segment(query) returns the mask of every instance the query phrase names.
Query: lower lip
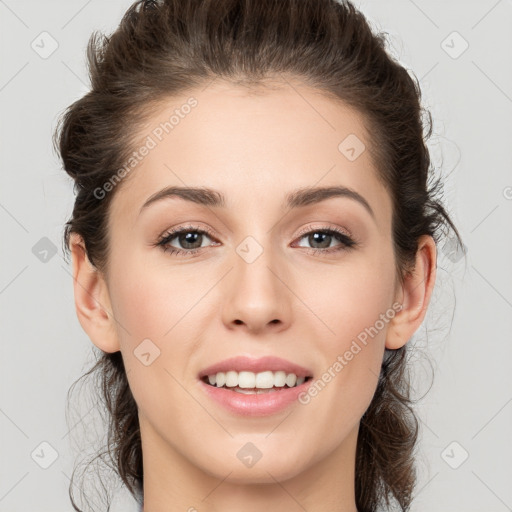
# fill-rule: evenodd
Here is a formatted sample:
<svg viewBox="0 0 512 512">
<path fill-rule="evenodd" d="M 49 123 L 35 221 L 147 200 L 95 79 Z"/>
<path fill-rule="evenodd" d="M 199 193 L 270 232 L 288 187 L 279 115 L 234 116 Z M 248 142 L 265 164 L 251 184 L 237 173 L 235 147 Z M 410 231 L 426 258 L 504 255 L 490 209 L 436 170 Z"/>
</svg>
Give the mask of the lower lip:
<svg viewBox="0 0 512 512">
<path fill-rule="evenodd" d="M 274 392 L 263 393 L 259 394 L 244 394 L 210 385 L 201 380 L 199 381 L 202 388 L 208 396 L 231 412 L 237 415 L 248 416 L 264 416 L 274 414 L 287 408 L 293 403 L 297 401 L 298 396 L 307 389 L 312 381 L 311 378 L 300 385 L 292 388 L 281 388 Z"/>
</svg>

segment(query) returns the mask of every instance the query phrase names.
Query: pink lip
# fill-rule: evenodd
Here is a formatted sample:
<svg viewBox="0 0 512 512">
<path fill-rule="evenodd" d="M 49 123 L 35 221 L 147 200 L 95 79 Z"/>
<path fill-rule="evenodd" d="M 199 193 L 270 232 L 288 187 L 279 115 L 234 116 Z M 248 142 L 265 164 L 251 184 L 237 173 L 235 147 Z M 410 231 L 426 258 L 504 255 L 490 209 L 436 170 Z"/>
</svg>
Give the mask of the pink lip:
<svg viewBox="0 0 512 512">
<path fill-rule="evenodd" d="M 220 372 L 235 371 L 248 371 L 256 373 L 264 371 L 283 371 L 287 373 L 294 373 L 297 377 L 313 377 L 313 371 L 284 359 L 272 356 L 268 356 L 256 359 L 244 356 L 238 356 L 219 362 L 204 369 L 198 375 L 201 387 L 209 397 L 234 414 L 245 416 L 263 416 L 273 414 L 284 409 L 297 400 L 299 394 L 307 389 L 312 382 L 312 378 L 293 388 L 282 387 L 273 392 L 258 394 L 244 394 L 224 388 L 219 388 L 203 381 L 204 377 Z"/>
<path fill-rule="evenodd" d="M 308 369 L 284 359 L 272 356 L 267 356 L 256 359 L 244 356 L 237 356 L 217 363 L 202 370 L 198 376 L 200 380 L 203 377 L 221 372 L 234 371 L 248 371 L 256 373 L 266 371 L 284 371 L 287 373 L 293 373 L 300 377 L 313 376 L 312 371 Z"/>
<path fill-rule="evenodd" d="M 281 388 L 274 392 L 259 394 L 243 394 L 224 388 L 220 388 L 207 384 L 201 380 L 199 383 L 201 387 L 209 397 L 232 413 L 243 416 L 264 416 L 276 413 L 284 409 L 289 406 L 297 400 L 299 394 L 306 391 L 313 380 L 309 379 L 300 385 L 292 388 Z"/>
</svg>

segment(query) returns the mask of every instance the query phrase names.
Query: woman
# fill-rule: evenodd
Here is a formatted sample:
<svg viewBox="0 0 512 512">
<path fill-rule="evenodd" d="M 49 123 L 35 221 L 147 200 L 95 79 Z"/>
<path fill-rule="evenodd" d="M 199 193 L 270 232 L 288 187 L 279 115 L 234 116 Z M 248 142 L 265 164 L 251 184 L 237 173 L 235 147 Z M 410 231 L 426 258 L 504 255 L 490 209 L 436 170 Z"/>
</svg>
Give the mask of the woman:
<svg viewBox="0 0 512 512">
<path fill-rule="evenodd" d="M 371 511 L 394 506 L 406 511 L 411 504 L 415 482 L 414 455 L 418 422 L 410 405 L 406 345 L 425 317 L 436 276 L 436 246 L 443 225 L 458 233 L 439 199 L 440 182 L 431 176 L 418 84 L 385 50 L 384 37 L 373 33 L 363 15 L 350 3 L 328 0 L 169 0 L 135 2 L 110 38 L 91 37 L 88 54 L 92 89 L 67 109 L 55 137 L 67 173 L 75 180 L 77 195 L 72 216 L 65 228 L 65 248 L 72 256 L 76 310 L 81 325 L 99 351 L 97 364 L 87 373 L 98 375 L 110 417 L 108 452 L 114 469 L 145 511 Z"/>
</svg>

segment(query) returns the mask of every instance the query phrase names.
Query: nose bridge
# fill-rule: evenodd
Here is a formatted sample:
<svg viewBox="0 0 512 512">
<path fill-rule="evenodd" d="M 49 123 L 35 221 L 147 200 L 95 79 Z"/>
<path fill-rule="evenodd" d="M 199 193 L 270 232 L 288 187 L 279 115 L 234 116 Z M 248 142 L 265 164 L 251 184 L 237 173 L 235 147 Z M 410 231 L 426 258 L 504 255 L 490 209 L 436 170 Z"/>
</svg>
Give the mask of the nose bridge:
<svg viewBox="0 0 512 512">
<path fill-rule="evenodd" d="M 286 288 L 279 278 L 281 265 L 279 252 L 271 244 L 271 233 L 264 233 L 256 236 L 248 235 L 236 246 L 233 261 L 234 267 L 229 289 L 226 293 L 223 308 L 224 321 L 228 323 L 244 323 L 252 330 L 258 330 L 270 323 L 288 323 L 288 303 L 290 298 L 286 292 Z"/>
</svg>

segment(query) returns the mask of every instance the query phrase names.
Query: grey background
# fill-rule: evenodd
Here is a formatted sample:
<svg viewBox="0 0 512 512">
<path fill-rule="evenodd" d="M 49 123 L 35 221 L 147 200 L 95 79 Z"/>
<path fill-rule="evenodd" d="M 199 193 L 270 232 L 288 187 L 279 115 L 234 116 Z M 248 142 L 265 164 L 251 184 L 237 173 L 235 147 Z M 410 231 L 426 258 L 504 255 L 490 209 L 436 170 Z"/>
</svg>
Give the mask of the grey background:
<svg viewBox="0 0 512 512">
<path fill-rule="evenodd" d="M 424 102 L 434 116 L 434 134 L 429 143 L 434 162 L 441 167 L 445 178 L 445 200 L 468 248 L 467 260 L 441 246 L 435 297 L 426 319 L 411 344 L 416 347 L 415 388 L 420 395 L 427 393 L 417 408 L 423 421 L 418 455 L 420 475 L 413 512 L 500 512 L 512 509 L 512 373 L 510 369 L 512 350 L 512 246 L 511 237 L 512 199 L 512 1 L 365 0 L 356 3 L 377 29 L 388 32 L 393 54 L 421 80 Z M 98 425 L 92 399 L 76 403 L 77 415 L 68 425 L 65 418 L 66 390 L 91 364 L 92 345 L 76 318 L 70 268 L 62 258 L 61 231 L 72 210 L 73 200 L 72 184 L 52 151 L 50 139 L 59 113 L 88 90 L 84 48 L 92 30 L 113 31 L 131 0 L 48 1 L 0 0 L 0 131 L 1 157 L 0 219 L 2 238 L 0 269 L 1 359 L 0 388 L 0 512 L 72 510 L 67 491 L 75 457 L 73 436 L 82 441 Z M 52 38 L 59 45 L 52 55 L 40 55 L 51 48 Z M 434 369 L 434 381 L 430 390 L 430 360 Z"/>
</svg>

